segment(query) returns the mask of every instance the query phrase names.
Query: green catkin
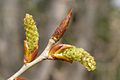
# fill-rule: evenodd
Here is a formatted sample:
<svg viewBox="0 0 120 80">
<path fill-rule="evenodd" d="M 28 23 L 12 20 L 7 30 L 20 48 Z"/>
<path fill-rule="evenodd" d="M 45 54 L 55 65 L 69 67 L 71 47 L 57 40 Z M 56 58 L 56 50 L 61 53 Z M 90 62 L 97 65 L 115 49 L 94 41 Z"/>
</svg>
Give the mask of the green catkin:
<svg viewBox="0 0 120 80">
<path fill-rule="evenodd" d="M 72 47 L 70 48 L 69 48 L 65 50 L 62 52 L 63 56 L 64 56 L 70 60 L 73 61 L 77 61 L 84 65 L 87 69 L 88 71 L 92 71 L 96 69 L 96 63 L 93 57 L 87 52 L 83 49 L 81 48 Z"/>
<path fill-rule="evenodd" d="M 25 18 L 24 19 L 24 27 L 26 35 L 26 39 L 28 46 L 28 47 L 31 53 L 38 45 L 39 35 L 36 25 L 35 21 L 33 19 L 32 15 L 26 14 Z"/>
</svg>

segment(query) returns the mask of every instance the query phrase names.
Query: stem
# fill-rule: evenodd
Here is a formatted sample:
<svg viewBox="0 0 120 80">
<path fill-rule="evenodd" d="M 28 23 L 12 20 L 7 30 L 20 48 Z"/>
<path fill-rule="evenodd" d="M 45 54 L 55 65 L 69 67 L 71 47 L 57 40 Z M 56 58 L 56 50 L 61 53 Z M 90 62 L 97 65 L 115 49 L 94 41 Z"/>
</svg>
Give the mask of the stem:
<svg viewBox="0 0 120 80">
<path fill-rule="evenodd" d="M 23 73 L 28 69 L 39 62 L 44 60 L 47 59 L 49 50 L 50 50 L 52 46 L 55 42 L 53 39 L 49 39 L 48 45 L 47 46 L 43 52 L 42 52 L 40 56 L 39 56 L 33 61 L 29 63 L 25 64 L 21 67 L 21 69 L 8 79 L 6 80 L 13 80 Z"/>
</svg>

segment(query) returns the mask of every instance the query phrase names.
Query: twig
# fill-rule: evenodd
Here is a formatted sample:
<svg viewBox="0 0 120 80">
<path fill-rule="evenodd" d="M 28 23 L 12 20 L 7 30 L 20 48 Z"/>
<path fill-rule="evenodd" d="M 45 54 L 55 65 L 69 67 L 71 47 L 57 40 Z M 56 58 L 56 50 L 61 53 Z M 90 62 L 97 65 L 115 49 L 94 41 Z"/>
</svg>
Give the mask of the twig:
<svg viewBox="0 0 120 80">
<path fill-rule="evenodd" d="M 50 50 L 52 46 L 55 42 L 53 39 L 50 39 L 47 46 L 44 51 L 43 51 L 39 57 L 38 57 L 33 61 L 29 63 L 25 64 L 21 67 L 21 69 L 8 79 L 6 80 L 13 80 L 17 77 L 23 73 L 28 69 L 39 62 L 43 60 L 47 59 L 49 50 Z"/>
<path fill-rule="evenodd" d="M 24 64 L 21 69 L 8 79 L 6 80 L 13 80 L 17 78 L 17 77 L 23 73 L 28 69 L 39 62 L 48 58 L 48 55 L 49 51 L 53 45 L 59 41 L 60 38 L 61 40 L 61 38 L 68 27 L 68 25 L 70 21 L 72 14 L 72 9 L 71 8 L 69 12 L 68 13 L 68 14 L 63 20 L 59 26 L 58 28 L 57 26 L 57 28 L 50 39 L 49 40 L 48 44 L 44 51 L 43 51 L 39 57 L 38 57 L 33 61 L 29 63 Z M 25 29 L 32 26 L 34 28 L 35 27 L 35 23 L 33 19 L 31 18 L 33 17 L 27 14 L 25 18 L 24 17 L 24 21 L 26 28 Z"/>
</svg>

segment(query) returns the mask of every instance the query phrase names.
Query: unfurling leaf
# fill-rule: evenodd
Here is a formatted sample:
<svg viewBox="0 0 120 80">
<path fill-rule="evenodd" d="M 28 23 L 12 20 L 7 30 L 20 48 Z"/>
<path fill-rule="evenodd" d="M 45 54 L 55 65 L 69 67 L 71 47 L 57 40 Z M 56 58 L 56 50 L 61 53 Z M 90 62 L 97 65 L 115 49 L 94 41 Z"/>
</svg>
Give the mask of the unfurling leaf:
<svg viewBox="0 0 120 80">
<path fill-rule="evenodd" d="M 81 48 L 77 48 L 74 46 L 66 44 L 58 44 L 54 46 L 53 46 L 49 52 L 49 56 L 48 59 L 58 60 L 62 60 L 70 62 L 77 61 L 84 65 L 87 69 L 88 71 L 92 71 L 96 69 L 96 63 L 94 59 L 88 52 Z"/>
<path fill-rule="evenodd" d="M 24 60 L 25 63 L 28 63 L 34 60 L 38 52 L 38 45 L 39 35 L 36 25 L 35 21 L 33 19 L 32 15 L 26 14 L 25 18 L 24 19 L 24 27 L 26 35 L 26 39 L 24 41 L 24 47 L 25 51 Z"/>
<path fill-rule="evenodd" d="M 70 10 L 68 14 L 64 19 L 59 26 L 58 28 L 57 26 L 57 28 L 54 33 L 53 32 L 52 38 L 55 42 L 59 41 L 60 37 L 61 38 L 68 27 L 68 25 L 72 16 L 72 10 Z"/>
</svg>

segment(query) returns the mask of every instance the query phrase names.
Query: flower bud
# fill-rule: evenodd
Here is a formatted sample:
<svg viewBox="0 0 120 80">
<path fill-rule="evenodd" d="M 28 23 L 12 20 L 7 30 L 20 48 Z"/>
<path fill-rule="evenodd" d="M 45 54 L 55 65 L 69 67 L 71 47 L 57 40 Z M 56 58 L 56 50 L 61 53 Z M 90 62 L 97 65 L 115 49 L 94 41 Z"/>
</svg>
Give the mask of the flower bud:
<svg viewBox="0 0 120 80">
<path fill-rule="evenodd" d="M 53 46 L 49 52 L 49 59 L 55 59 L 62 60 L 66 61 L 71 62 L 68 58 L 64 57 L 62 53 L 65 49 L 71 48 L 73 46 L 66 44 L 57 44 Z"/>
<path fill-rule="evenodd" d="M 84 65 L 85 67 L 85 69 L 86 67 L 88 71 L 92 71 L 96 69 L 96 63 L 94 59 L 88 52 L 81 48 L 77 48 L 74 46 L 66 44 L 58 44 L 54 46 L 53 46 L 50 51 L 49 54 L 49 59 L 58 60 L 63 60 L 69 62 L 77 61 Z"/>
<path fill-rule="evenodd" d="M 14 80 L 29 80 L 26 78 L 22 77 L 18 77 Z"/>
<path fill-rule="evenodd" d="M 70 10 L 68 14 L 64 19 L 59 26 L 58 28 L 57 26 L 57 28 L 54 33 L 53 32 L 52 38 L 55 42 L 59 41 L 60 37 L 61 38 L 68 27 L 68 25 L 72 16 L 72 10 Z"/>
<path fill-rule="evenodd" d="M 25 55 L 25 61 L 24 59 L 25 63 L 29 63 L 29 62 L 33 61 L 38 52 L 38 46 L 39 34 L 34 20 L 33 19 L 32 15 L 26 14 L 25 18 L 24 19 L 24 27 L 26 35 L 26 40 L 24 40 L 24 45 L 25 53 L 24 57 Z"/>
</svg>

